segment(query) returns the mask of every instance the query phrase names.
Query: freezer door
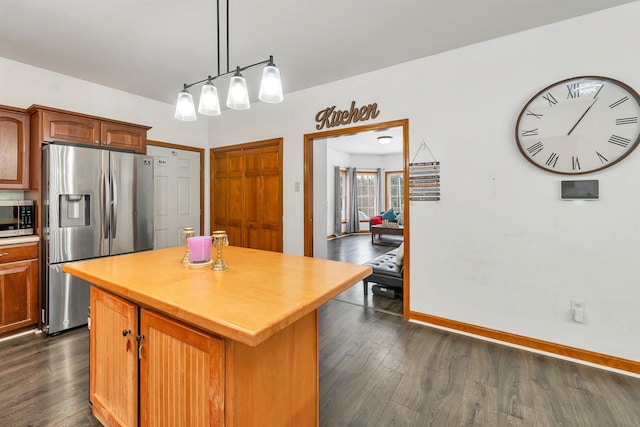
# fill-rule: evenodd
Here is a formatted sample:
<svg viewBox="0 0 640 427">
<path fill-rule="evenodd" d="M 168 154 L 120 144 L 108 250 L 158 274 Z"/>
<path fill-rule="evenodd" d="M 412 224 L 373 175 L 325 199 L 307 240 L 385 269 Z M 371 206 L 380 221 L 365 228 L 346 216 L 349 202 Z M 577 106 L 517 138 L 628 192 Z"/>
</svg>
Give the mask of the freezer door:
<svg viewBox="0 0 640 427">
<path fill-rule="evenodd" d="M 112 203 L 110 232 L 111 240 L 110 254 L 113 255 L 153 249 L 153 157 L 120 152 L 111 152 L 111 163 L 110 167 Z"/>
<path fill-rule="evenodd" d="M 101 167 L 103 150 L 80 147 L 53 144 L 43 147 L 43 167 L 42 171 L 43 183 L 43 231 L 49 245 L 49 258 L 43 262 L 53 264 L 74 260 L 93 258 L 106 255 L 103 248 L 103 240 L 108 237 L 103 218 L 103 206 L 105 202 L 105 192 L 108 188 L 108 177 Z"/>
<path fill-rule="evenodd" d="M 62 264 L 58 264 L 49 266 L 49 278 L 47 288 L 47 295 L 45 311 L 47 319 L 44 319 L 46 333 L 53 334 L 68 329 L 87 324 L 90 299 L 90 283 L 70 275 L 62 271 Z"/>
</svg>

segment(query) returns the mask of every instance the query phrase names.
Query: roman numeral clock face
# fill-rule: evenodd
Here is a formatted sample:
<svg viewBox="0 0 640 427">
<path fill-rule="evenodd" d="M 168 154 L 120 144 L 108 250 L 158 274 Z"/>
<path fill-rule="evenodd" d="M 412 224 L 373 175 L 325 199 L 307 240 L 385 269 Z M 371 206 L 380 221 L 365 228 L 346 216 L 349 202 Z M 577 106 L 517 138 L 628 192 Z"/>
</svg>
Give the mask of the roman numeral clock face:
<svg viewBox="0 0 640 427">
<path fill-rule="evenodd" d="M 548 171 L 564 174 L 582 174 L 596 171 L 615 164 L 632 152 L 640 140 L 640 98 L 632 88 L 618 81 L 602 77 L 577 77 L 558 82 L 542 90 L 527 103 L 519 116 L 516 127 L 516 138 L 519 150 L 533 164 Z"/>
</svg>

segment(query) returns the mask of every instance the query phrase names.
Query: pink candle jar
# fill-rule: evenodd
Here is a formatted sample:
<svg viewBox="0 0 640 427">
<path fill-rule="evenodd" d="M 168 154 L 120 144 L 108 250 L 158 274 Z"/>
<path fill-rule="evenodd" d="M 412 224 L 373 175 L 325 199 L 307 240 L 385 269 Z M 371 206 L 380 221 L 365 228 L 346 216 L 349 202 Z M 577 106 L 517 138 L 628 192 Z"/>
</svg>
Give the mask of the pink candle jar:
<svg viewBox="0 0 640 427">
<path fill-rule="evenodd" d="M 202 263 L 207 262 L 211 260 L 211 238 L 208 236 L 195 236 L 187 239 L 188 250 L 189 254 L 189 263 Z"/>
</svg>

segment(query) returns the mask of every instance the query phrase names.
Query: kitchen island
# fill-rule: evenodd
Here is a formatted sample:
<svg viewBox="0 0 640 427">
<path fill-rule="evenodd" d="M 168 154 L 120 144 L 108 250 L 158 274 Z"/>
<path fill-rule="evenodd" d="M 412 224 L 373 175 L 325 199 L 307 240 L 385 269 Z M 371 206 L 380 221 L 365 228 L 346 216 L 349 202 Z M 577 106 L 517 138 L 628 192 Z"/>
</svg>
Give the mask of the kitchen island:
<svg viewBox="0 0 640 427">
<path fill-rule="evenodd" d="M 224 259 L 230 268 L 224 271 L 212 271 L 210 267 L 194 268 L 180 263 L 185 247 L 179 247 L 65 264 L 64 271 L 93 283 L 91 294 L 91 340 L 90 397 L 94 414 L 104 425 L 163 425 L 168 424 L 245 426 L 312 426 L 318 424 L 318 307 L 372 273 L 370 267 L 325 260 L 229 246 L 224 248 Z"/>
</svg>

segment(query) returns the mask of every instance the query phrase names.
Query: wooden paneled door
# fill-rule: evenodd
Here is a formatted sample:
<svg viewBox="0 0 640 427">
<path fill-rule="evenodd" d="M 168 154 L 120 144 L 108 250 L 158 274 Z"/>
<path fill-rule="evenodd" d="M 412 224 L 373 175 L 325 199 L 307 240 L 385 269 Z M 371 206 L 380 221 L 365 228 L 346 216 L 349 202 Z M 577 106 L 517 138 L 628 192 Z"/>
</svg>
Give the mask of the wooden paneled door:
<svg viewBox="0 0 640 427">
<path fill-rule="evenodd" d="M 283 212 L 282 139 L 274 139 L 211 150 L 211 230 L 226 230 L 231 245 L 279 252 L 283 251 L 283 235 L 282 218 Z"/>
</svg>

